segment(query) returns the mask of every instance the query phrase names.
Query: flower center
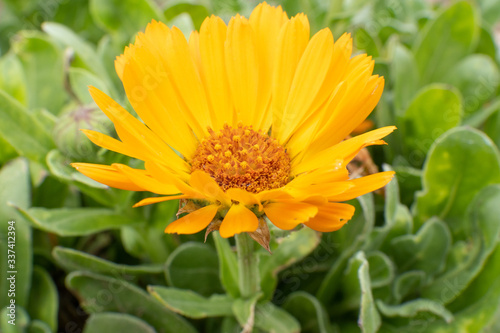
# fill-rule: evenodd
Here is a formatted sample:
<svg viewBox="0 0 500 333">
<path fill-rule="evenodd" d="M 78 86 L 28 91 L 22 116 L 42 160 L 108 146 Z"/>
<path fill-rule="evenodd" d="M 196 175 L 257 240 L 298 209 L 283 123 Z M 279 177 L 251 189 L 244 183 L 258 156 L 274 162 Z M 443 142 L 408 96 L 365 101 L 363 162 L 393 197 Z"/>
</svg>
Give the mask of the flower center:
<svg viewBox="0 0 500 333">
<path fill-rule="evenodd" d="M 200 143 L 191 162 L 192 170 L 201 170 L 206 172 L 216 180 L 223 190 L 231 188 L 239 188 L 256 193 L 266 190 L 280 188 L 288 182 L 290 170 L 290 159 L 285 149 L 274 139 L 263 133 L 253 130 L 251 126 L 238 125 L 236 128 L 226 125 L 217 133 L 209 129 L 210 136 Z"/>
</svg>

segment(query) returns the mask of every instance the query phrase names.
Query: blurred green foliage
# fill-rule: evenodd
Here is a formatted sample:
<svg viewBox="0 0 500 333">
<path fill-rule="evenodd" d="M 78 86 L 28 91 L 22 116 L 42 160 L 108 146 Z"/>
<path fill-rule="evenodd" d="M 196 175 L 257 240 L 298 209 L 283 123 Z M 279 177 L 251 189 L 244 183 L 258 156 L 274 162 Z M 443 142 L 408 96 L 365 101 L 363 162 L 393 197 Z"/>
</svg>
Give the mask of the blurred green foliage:
<svg viewBox="0 0 500 333">
<path fill-rule="evenodd" d="M 131 209 L 145 194 L 110 189 L 85 177 L 68 165 L 73 161 L 138 163 L 115 153 L 97 149 L 77 130 L 84 127 L 113 132 L 87 94 L 87 84 L 97 86 L 127 107 L 127 102 L 112 61 L 152 18 L 180 27 L 186 35 L 199 28 L 206 15 L 215 14 L 227 19 L 238 12 L 247 16 L 257 1 L 217 0 L 3 0 L 0 4 L 0 238 L 1 332 L 239 332 L 248 321 L 254 322 L 254 332 L 498 332 L 500 328 L 500 154 L 500 80 L 497 24 L 500 19 L 499 1 L 457 1 L 393 0 L 271 1 L 282 5 L 290 16 L 304 11 L 310 19 L 313 32 L 328 25 L 336 37 L 347 31 L 353 34 L 356 52 L 365 52 L 377 59 L 375 71 L 387 79 L 382 100 L 371 117 L 377 126 L 396 125 L 399 130 L 387 138 L 388 146 L 370 149 L 375 162 L 386 170 L 395 169 L 398 177 L 385 188 L 385 196 L 368 194 L 352 202 L 357 208 L 354 219 L 337 232 L 322 235 L 305 228 L 288 234 L 273 229 L 272 256 L 262 249 L 258 250 L 262 293 L 251 299 L 239 298 L 238 270 L 233 241 L 215 235 L 203 245 L 203 235 L 178 236 L 164 235 L 163 229 L 175 216 L 179 203 L 171 202 Z M 8 220 L 16 220 L 16 326 L 8 325 L 6 264 Z M 90 122 L 77 122 L 83 116 L 92 118 Z"/>
</svg>

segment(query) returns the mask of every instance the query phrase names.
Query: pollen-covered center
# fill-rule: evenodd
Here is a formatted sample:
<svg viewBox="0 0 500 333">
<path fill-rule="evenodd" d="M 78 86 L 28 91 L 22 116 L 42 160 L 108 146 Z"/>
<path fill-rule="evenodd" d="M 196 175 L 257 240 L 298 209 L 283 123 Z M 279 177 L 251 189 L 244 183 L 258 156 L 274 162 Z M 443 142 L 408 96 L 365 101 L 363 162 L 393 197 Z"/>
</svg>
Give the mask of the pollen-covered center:
<svg viewBox="0 0 500 333">
<path fill-rule="evenodd" d="M 224 190 L 231 188 L 239 188 L 256 193 L 264 190 L 275 189 L 283 186 L 288 182 L 290 170 L 290 160 L 289 156 L 283 147 L 279 145 L 278 141 L 259 131 L 255 131 L 249 126 L 240 125 L 236 128 L 226 125 L 218 132 L 209 129 L 210 136 L 200 143 L 191 162 L 192 170 L 202 170 L 211 175 Z"/>
</svg>

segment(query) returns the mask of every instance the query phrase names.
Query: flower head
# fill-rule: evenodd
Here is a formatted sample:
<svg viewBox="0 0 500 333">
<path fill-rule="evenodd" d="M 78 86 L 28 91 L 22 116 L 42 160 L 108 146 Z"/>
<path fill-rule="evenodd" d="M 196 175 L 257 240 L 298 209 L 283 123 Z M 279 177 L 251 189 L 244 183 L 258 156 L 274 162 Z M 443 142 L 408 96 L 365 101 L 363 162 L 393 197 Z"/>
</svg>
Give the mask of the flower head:
<svg viewBox="0 0 500 333">
<path fill-rule="evenodd" d="M 101 110 L 113 121 L 120 140 L 89 130 L 83 132 L 98 146 L 145 161 L 145 169 L 134 169 L 122 164 L 104 165 L 73 163 L 74 167 L 87 176 L 112 187 L 134 191 L 147 191 L 162 195 L 144 199 L 134 206 L 140 206 L 176 199 L 194 200 L 196 205 L 190 204 L 182 211 L 190 213 L 166 226 L 167 233 L 190 234 L 206 229 L 219 231 L 224 238 L 241 232 L 260 233 L 267 228 L 264 216 L 280 229 L 289 230 L 301 224 L 322 232 L 338 230 L 352 217 L 355 208 L 342 202 L 383 187 L 393 176 L 393 172 L 383 172 L 351 180 L 346 166 L 363 147 L 385 143 L 380 139 L 393 131 L 396 127 L 385 127 L 344 140 L 371 112 L 381 96 L 384 84 L 383 78 L 372 74 L 374 64 L 371 58 L 364 54 L 351 57 L 352 38 L 346 33 L 334 42 L 330 29 L 323 29 L 310 37 L 308 18 L 301 13 L 289 19 L 281 8 L 261 3 L 247 19 L 239 15 L 232 17 L 227 26 L 220 17 L 211 16 L 204 21 L 199 32 L 193 32 L 187 41 L 179 29 L 153 20 L 115 62 L 116 69 L 131 104 L 144 123 L 134 117 L 104 93 L 91 86 L 90 93 Z"/>
</svg>

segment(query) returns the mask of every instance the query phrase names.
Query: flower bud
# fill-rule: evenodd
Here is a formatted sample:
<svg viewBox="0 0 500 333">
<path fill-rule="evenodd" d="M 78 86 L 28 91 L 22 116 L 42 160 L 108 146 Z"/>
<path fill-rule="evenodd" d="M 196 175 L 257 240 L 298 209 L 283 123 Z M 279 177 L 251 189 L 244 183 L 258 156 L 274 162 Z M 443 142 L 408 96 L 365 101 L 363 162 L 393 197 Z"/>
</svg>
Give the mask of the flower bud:
<svg viewBox="0 0 500 333">
<path fill-rule="evenodd" d="M 109 135 L 113 132 L 113 123 L 107 118 L 105 114 L 94 105 L 78 105 L 72 104 L 67 109 L 60 117 L 58 122 L 55 126 L 53 132 L 54 141 L 61 152 L 72 159 L 88 161 L 96 161 L 95 157 L 99 148 L 90 141 L 80 129 L 88 129 Z"/>
</svg>

